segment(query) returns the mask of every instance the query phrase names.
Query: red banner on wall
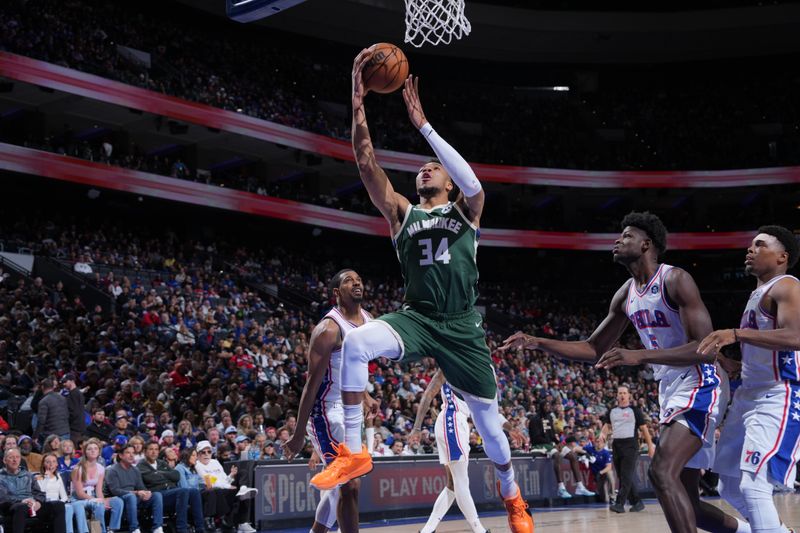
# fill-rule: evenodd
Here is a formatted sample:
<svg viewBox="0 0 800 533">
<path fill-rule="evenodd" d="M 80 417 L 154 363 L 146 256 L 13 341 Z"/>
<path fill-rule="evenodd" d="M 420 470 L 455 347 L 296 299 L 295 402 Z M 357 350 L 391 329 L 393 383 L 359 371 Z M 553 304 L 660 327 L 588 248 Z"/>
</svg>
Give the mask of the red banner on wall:
<svg viewBox="0 0 800 533">
<path fill-rule="evenodd" d="M 158 114 L 180 120 L 246 136 L 348 161 L 355 160 L 350 143 L 225 110 L 176 98 L 41 61 L 0 51 L 0 75 L 10 78 L 101 101 Z M 717 171 L 588 171 L 481 164 L 471 164 L 483 181 L 492 182 L 589 188 L 715 188 L 757 186 L 800 183 L 800 167 L 786 167 Z M 381 165 L 388 169 L 415 172 L 430 156 L 382 150 L 377 150 L 376 155 Z"/>
<path fill-rule="evenodd" d="M 197 205 L 211 207 L 363 234 L 389 237 L 388 224 L 381 218 L 224 188 L 126 169 L 8 144 L 0 143 L 0 169 L 56 179 L 64 181 Z M 556 232 L 481 228 L 481 242 L 483 246 L 609 251 L 618 235 L 611 233 L 598 233 Z M 731 232 L 727 233 L 670 233 L 670 248 L 674 250 L 692 250 L 745 248 L 753 237 L 752 232 Z"/>
</svg>

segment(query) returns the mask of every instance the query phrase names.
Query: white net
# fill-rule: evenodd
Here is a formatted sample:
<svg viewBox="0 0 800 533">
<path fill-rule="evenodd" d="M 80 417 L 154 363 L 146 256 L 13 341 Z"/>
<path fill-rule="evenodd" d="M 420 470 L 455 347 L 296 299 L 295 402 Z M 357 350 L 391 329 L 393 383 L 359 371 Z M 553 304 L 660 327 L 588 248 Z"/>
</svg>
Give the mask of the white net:
<svg viewBox="0 0 800 533">
<path fill-rule="evenodd" d="M 428 42 L 432 45 L 449 44 L 454 36 L 457 39 L 470 34 L 471 26 L 465 15 L 465 0 L 405 0 L 406 10 L 406 25 L 405 42 L 419 48 Z"/>
</svg>

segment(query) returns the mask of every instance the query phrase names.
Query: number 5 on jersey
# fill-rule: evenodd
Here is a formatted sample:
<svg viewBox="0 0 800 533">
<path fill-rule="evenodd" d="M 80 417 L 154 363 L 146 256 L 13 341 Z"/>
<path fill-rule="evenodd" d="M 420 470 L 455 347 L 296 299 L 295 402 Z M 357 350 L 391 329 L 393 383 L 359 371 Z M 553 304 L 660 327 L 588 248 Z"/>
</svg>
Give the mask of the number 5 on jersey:
<svg viewBox="0 0 800 533">
<path fill-rule="evenodd" d="M 422 257 L 419 262 L 420 266 L 428 266 L 433 265 L 434 261 L 438 261 L 444 264 L 449 264 L 451 257 L 449 251 L 449 243 L 447 238 L 442 238 L 440 241 L 435 253 L 433 255 L 433 243 L 432 239 L 420 239 L 419 244 L 422 248 Z"/>
</svg>

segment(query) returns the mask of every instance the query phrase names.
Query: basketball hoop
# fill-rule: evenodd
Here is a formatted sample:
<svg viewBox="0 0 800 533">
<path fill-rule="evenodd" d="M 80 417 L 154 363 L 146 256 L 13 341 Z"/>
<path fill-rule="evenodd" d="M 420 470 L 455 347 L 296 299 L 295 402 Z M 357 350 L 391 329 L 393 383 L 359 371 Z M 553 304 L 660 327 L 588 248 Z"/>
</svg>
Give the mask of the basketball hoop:
<svg viewBox="0 0 800 533">
<path fill-rule="evenodd" d="M 465 0 L 405 0 L 406 10 L 406 25 L 405 42 L 419 48 L 428 42 L 432 45 L 449 44 L 454 36 L 457 39 L 470 34 L 471 26 L 465 15 Z"/>
</svg>

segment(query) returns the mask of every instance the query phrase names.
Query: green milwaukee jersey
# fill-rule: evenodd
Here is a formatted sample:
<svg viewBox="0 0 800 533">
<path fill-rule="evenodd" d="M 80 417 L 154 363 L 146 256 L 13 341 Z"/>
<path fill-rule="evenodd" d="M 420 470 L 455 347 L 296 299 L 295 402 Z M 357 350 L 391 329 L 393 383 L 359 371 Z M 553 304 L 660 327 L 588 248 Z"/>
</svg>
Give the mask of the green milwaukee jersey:
<svg viewBox="0 0 800 533">
<path fill-rule="evenodd" d="M 476 261 L 479 229 L 473 226 L 455 204 L 451 203 L 426 210 L 414 205 L 409 207 L 400 230 L 394 237 L 394 244 L 401 267 L 405 285 L 405 303 L 416 311 L 449 314 L 472 310 L 477 298 L 478 271 Z"/>
</svg>

